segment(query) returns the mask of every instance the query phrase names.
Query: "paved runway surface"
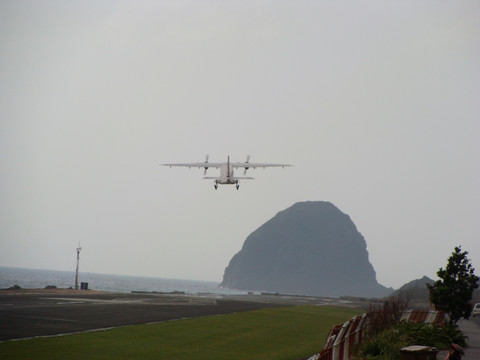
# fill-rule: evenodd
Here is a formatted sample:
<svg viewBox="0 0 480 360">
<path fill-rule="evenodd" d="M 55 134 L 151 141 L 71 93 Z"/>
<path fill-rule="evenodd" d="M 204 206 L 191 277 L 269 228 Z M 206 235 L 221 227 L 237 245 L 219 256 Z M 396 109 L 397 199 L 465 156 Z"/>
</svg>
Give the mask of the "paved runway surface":
<svg viewBox="0 0 480 360">
<path fill-rule="evenodd" d="M 252 295 L 236 296 L 219 296 L 212 294 L 205 295 L 105 293 L 92 291 L 58 290 L 49 291 L 45 290 L 24 290 L 16 292 L 0 291 L 0 341 L 4 340 L 61 334 L 128 325 L 218 314 L 223 314 L 253 310 L 268 307 L 283 306 L 304 303 L 318 303 L 320 298 L 271 296 Z"/>
</svg>

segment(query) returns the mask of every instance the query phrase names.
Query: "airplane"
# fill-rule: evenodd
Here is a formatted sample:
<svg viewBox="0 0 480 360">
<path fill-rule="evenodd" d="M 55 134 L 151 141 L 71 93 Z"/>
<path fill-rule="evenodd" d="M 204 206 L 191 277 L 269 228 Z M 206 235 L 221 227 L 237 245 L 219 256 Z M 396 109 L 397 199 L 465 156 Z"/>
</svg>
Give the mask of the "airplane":
<svg viewBox="0 0 480 360">
<path fill-rule="evenodd" d="M 220 169 L 220 177 L 210 177 L 204 176 L 203 179 L 210 179 L 214 180 L 214 187 L 216 191 L 219 185 L 235 185 L 237 190 L 239 189 L 239 180 L 247 179 L 252 180 L 255 178 L 245 176 L 241 177 L 234 176 L 234 169 L 240 168 L 244 168 L 244 175 L 246 175 L 247 170 L 251 168 L 282 167 L 293 166 L 286 164 L 258 163 L 249 163 L 250 156 L 247 156 L 247 160 L 244 162 L 237 162 L 231 163 L 229 155 L 227 157 L 227 161 L 219 163 L 209 163 L 209 157 L 207 154 L 205 162 L 191 163 L 163 164 L 165 166 L 174 167 L 187 167 L 191 168 L 193 167 L 204 168 L 204 175 L 206 175 L 209 168 L 213 168 Z"/>
</svg>

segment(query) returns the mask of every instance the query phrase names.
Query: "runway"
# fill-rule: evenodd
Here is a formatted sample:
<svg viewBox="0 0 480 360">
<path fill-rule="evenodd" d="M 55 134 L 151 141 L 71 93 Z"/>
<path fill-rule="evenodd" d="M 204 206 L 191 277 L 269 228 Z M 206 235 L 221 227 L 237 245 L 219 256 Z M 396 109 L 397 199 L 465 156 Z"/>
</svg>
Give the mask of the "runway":
<svg viewBox="0 0 480 360">
<path fill-rule="evenodd" d="M 319 304 L 323 301 L 319 298 L 266 295 L 252 295 L 228 296 L 211 294 L 195 295 L 173 294 L 134 294 L 71 290 L 23 290 L 19 291 L 0 291 L 0 341 L 45 336 L 52 336 L 136 324 L 140 324 L 195 317 L 239 312 L 259 309 L 267 307 L 286 306 L 298 304 Z"/>
</svg>

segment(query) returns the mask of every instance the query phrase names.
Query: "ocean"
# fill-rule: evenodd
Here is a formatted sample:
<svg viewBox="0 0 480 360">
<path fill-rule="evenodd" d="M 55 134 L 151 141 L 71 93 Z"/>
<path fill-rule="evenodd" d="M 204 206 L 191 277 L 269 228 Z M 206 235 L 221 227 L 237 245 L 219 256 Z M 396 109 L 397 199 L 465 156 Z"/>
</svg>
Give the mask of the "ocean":
<svg viewBox="0 0 480 360">
<path fill-rule="evenodd" d="M 247 292 L 238 290 L 222 288 L 215 282 L 191 280 L 172 279 L 134 276 L 116 275 L 89 273 L 85 273 L 79 272 L 79 288 L 81 282 L 88 283 L 88 289 L 101 291 L 124 292 L 140 291 L 153 292 L 172 292 L 177 291 L 189 294 L 207 293 L 216 294 L 246 294 Z M 41 289 L 47 286 L 55 286 L 58 288 L 65 288 L 74 287 L 75 283 L 75 271 L 67 271 L 45 270 L 5 267 L 0 267 L 0 289 L 5 289 L 17 285 L 25 289 Z"/>
</svg>

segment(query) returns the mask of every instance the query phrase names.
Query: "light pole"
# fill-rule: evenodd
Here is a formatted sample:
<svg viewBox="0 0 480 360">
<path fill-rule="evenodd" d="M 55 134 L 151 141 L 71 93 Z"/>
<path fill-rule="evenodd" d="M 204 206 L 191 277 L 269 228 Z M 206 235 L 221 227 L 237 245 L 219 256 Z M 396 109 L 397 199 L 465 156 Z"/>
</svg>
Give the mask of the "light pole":
<svg viewBox="0 0 480 360">
<path fill-rule="evenodd" d="M 79 262 L 79 257 L 81 249 L 80 245 L 79 244 L 76 250 L 77 254 L 76 272 L 75 277 L 75 290 L 78 290 L 78 280 Z"/>
</svg>

